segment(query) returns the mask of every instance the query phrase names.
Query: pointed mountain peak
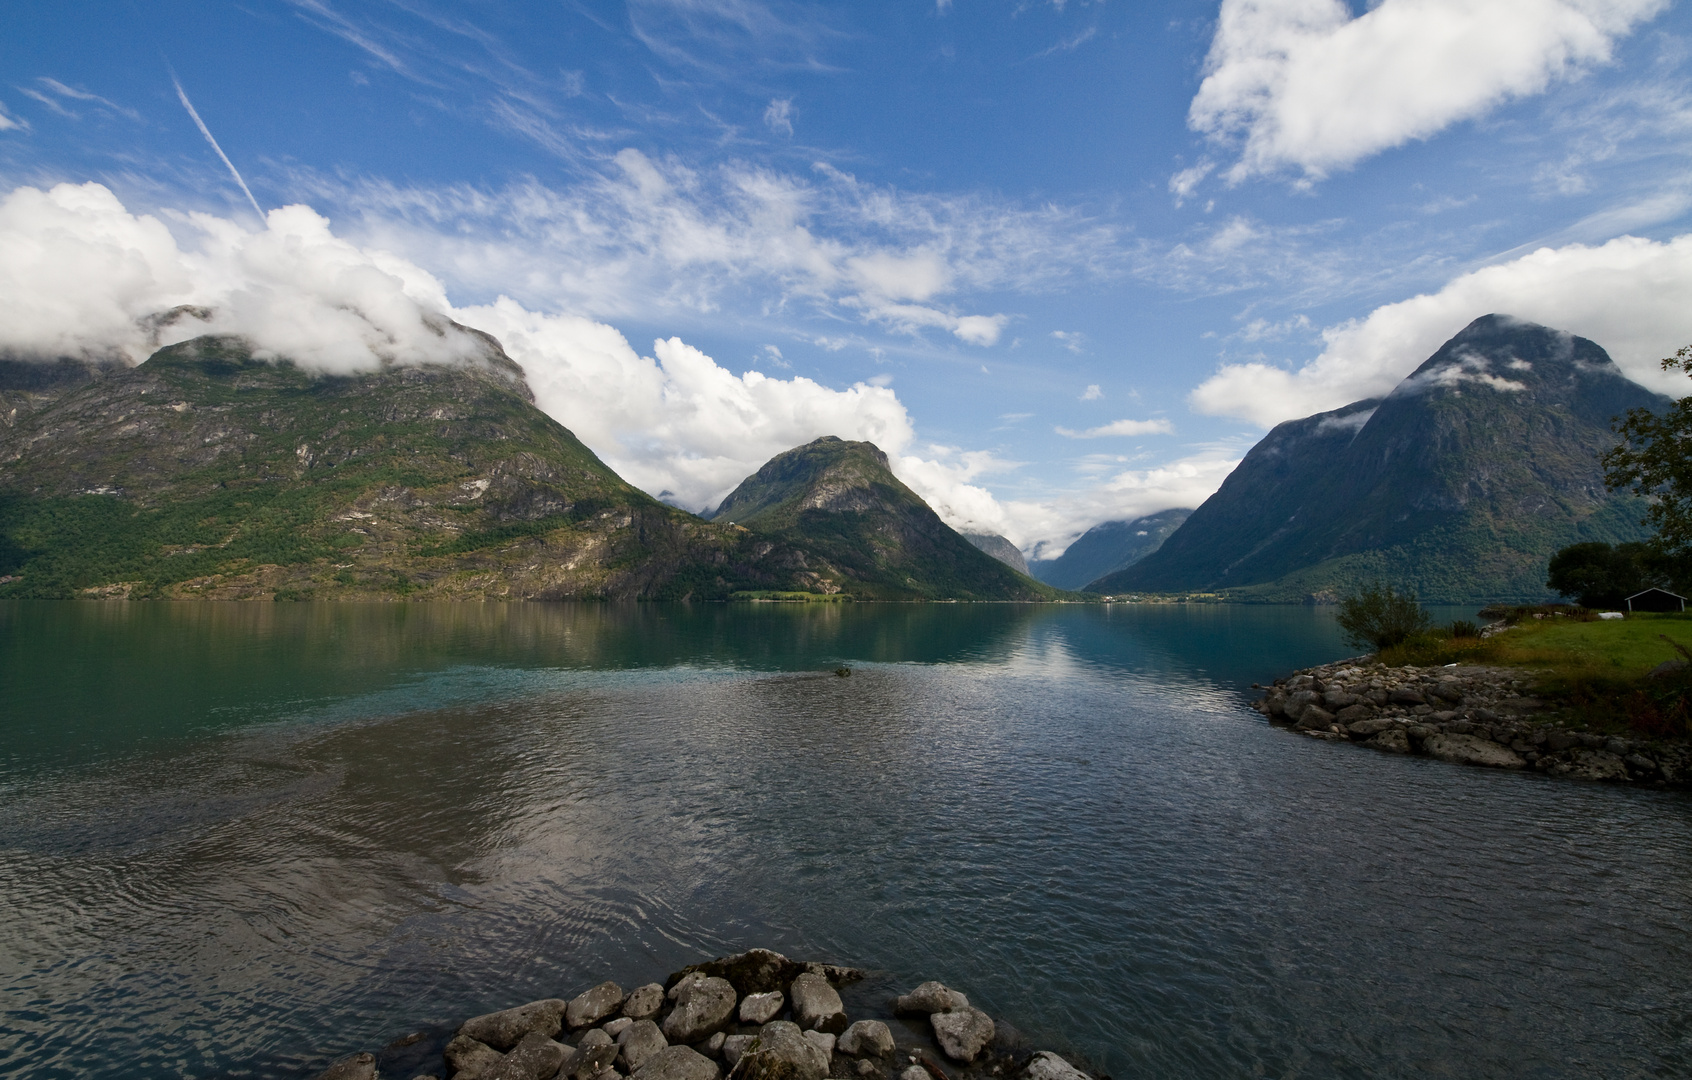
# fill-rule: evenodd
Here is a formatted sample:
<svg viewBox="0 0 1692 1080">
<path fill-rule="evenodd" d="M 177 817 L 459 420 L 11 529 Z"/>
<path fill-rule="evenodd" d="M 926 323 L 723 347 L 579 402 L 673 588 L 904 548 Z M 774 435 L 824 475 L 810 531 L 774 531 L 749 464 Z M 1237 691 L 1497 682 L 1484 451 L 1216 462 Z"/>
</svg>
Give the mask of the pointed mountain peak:
<svg viewBox="0 0 1692 1080">
<path fill-rule="evenodd" d="M 1051 598 L 1058 594 L 981 550 L 942 521 L 927 503 L 891 473 L 887 456 L 875 444 L 828 436 L 777 455 L 741 484 L 715 511 L 713 518 L 742 526 L 762 537 L 805 551 L 812 570 L 835 581 L 855 596 L 879 599 L 954 598 L 958 599 L 1027 600 Z"/>
<path fill-rule="evenodd" d="M 744 525 L 756 520 L 775 525 L 791 524 L 798 514 L 806 510 L 855 511 L 890 508 L 894 503 L 923 502 L 892 474 L 886 454 L 872 443 L 825 436 L 775 456 L 731 493 L 710 516 Z"/>
</svg>

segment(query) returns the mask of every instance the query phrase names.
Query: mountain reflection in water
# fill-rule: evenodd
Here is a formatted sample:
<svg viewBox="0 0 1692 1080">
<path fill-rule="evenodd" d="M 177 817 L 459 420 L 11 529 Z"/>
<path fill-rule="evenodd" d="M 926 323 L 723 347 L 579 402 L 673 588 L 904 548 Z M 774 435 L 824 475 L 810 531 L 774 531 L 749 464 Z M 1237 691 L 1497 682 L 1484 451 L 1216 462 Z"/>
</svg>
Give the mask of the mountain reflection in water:
<svg viewBox="0 0 1692 1080">
<path fill-rule="evenodd" d="M 881 970 L 870 991 L 941 978 L 1042 1044 L 1078 1053 L 1116 1076 L 1682 1075 L 1689 1067 L 1692 804 L 1685 796 L 1560 783 L 1312 742 L 1266 726 L 1244 706 L 1249 682 L 1346 654 L 1327 612 L 1302 608 L 959 605 L 228 605 L 0 603 L 0 905 L 0 1070 L 37 1076 L 304 1075 L 327 1058 L 532 997 L 570 994 L 604 978 L 641 982 L 699 958 L 758 944 Z"/>
</svg>

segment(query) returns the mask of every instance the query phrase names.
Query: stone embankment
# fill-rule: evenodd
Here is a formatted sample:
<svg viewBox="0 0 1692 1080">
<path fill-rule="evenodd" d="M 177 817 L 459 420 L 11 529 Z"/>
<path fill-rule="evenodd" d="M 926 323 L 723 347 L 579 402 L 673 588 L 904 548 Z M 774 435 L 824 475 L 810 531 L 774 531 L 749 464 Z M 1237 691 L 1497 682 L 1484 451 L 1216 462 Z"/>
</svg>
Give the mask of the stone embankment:
<svg viewBox="0 0 1692 1080">
<path fill-rule="evenodd" d="M 1272 720 L 1315 738 L 1353 741 L 1371 749 L 1400 754 L 1421 754 L 1456 763 L 1540 772 L 1552 776 L 1678 787 L 1692 784 L 1692 749 L 1682 740 L 1641 740 L 1578 730 L 1545 715 L 1547 703 L 1530 695 L 1526 671 L 1486 666 L 1387 667 L 1363 658 L 1303 670 L 1275 682 L 1253 706 Z"/>
<path fill-rule="evenodd" d="M 406 1071 L 412 1080 L 731 1080 L 1094 1080 L 1053 1052 L 1028 1052 L 1016 1031 L 971 1005 L 965 994 L 929 981 L 888 1003 L 887 1020 L 848 1016 L 838 987 L 864 978 L 858 969 L 797 962 L 769 950 L 757 949 L 682 969 L 665 980 L 626 991 L 614 982 L 601 983 L 568 1000 L 546 999 L 467 1019 L 445 1045 L 440 1072 Z M 367 1051 L 337 1061 L 317 1080 L 378 1080 L 377 1057 Z"/>
</svg>

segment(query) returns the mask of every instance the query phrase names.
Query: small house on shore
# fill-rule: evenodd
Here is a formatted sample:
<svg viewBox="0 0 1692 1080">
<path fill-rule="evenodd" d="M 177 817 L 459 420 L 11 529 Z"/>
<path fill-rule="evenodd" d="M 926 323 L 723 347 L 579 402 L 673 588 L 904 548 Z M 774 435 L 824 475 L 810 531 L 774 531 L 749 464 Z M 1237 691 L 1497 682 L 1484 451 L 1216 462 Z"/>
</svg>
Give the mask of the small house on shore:
<svg viewBox="0 0 1692 1080">
<path fill-rule="evenodd" d="M 1653 587 L 1625 598 L 1626 609 L 1630 612 L 1685 612 L 1685 598 L 1664 589 Z"/>
</svg>

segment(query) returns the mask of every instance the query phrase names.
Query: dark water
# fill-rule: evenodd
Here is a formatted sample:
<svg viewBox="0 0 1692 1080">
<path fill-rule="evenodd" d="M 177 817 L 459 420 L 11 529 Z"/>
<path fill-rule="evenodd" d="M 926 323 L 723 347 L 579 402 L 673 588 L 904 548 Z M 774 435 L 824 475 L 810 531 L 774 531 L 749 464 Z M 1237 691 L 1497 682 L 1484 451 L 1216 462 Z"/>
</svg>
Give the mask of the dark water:
<svg viewBox="0 0 1692 1080">
<path fill-rule="evenodd" d="M 1449 766 L 1310 741 L 1267 727 L 1245 706 L 1250 682 L 1346 653 L 1326 613 L 1304 608 L 918 606 L 158 605 L 10 603 L 0 615 L 0 1073 L 40 1076 L 303 1076 L 332 1056 L 538 996 L 568 996 L 606 977 L 637 984 L 698 959 L 755 945 L 881 969 L 880 987 L 939 977 L 1041 1044 L 1081 1054 L 1115 1077 L 1684 1077 L 1692 1066 L 1692 799 Z"/>
</svg>

